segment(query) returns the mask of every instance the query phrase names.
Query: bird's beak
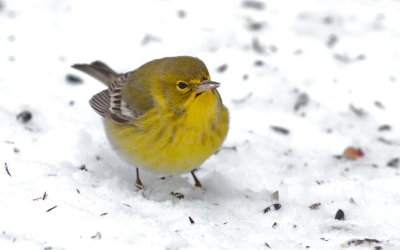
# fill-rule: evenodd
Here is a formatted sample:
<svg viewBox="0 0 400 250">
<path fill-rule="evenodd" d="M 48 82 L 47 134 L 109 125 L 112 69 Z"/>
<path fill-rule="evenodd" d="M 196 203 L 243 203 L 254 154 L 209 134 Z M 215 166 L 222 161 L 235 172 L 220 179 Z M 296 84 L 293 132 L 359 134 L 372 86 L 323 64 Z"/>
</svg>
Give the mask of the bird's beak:
<svg viewBox="0 0 400 250">
<path fill-rule="evenodd" d="M 196 92 L 199 93 L 200 93 L 217 88 L 220 86 L 220 83 L 209 80 L 203 80 L 200 84 L 195 87 Z"/>
</svg>

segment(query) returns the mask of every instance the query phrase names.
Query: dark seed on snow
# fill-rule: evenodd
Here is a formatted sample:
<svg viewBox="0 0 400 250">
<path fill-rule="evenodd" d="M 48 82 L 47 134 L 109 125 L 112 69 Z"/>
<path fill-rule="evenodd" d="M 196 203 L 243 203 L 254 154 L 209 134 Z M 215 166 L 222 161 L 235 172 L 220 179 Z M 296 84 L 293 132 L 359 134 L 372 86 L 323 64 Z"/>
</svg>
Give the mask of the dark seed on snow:
<svg viewBox="0 0 400 250">
<path fill-rule="evenodd" d="M 85 164 L 81 165 L 79 169 L 83 171 L 88 171 L 88 169 L 87 169 Z"/>
<path fill-rule="evenodd" d="M 32 115 L 30 111 L 24 111 L 20 112 L 17 116 L 17 120 L 21 122 L 22 123 L 26 123 L 30 121 L 32 119 Z"/>
<path fill-rule="evenodd" d="M 273 204 L 269 206 L 263 210 L 263 213 L 267 213 L 271 211 L 272 209 L 275 210 L 279 210 L 281 209 L 281 205 L 280 203 L 276 203 L 274 204 Z"/>
<path fill-rule="evenodd" d="M 344 210 L 339 209 L 336 213 L 335 218 L 337 220 L 343 220 L 345 219 L 345 215 L 343 211 Z"/>
<path fill-rule="evenodd" d="M 399 167 L 400 159 L 400 158 L 394 158 L 390 160 L 387 164 L 387 166 L 395 168 Z"/>
<path fill-rule="evenodd" d="M 186 12 L 183 10 L 179 10 L 177 13 L 178 17 L 183 19 L 184 18 L 186 17 Z"/>
<path fill-rule="evenodd" d="M 297 111 L 302 107 L 306 106 L 309 102 L 309 96 L 305 93 L 301 93 L 297 98 L 296 102 L 294 106 L 294 110 Z"/>
<path fill-rule="evenodd" d="M 327 43 L 326 43 L 328 47 L 332 48 L 333 47 L 335 46 L 338 41 L 338 37 L 336 35 L 332 34 L 328 37 Z"/>
<path fill-rule="evenodd" d="M 375 101 L 374 104 L 377 108 L 384 109 L 385 108 L 383 104 L 379 101 Z"/>
<path fill-rule="evenodd" d="M 264 61 L 260 60 L 256 60 L 254 63 L 255 66 L 263 66 L 264 65 Z"/>
<path fill-rule="evenodd" d="M 67 74 L 66 77 L 66 81 L 71 84 L 79 84 L 83 83 L 83 80 L 79 77 L 75 75 L 71 74 Z"/>
<path fill-rule="evenodd" d="M 287 129 L 283 127 L 277 126 L 270 126 L 271 129 L 276 132 L 281 134 L 286 135 L 290 133 L 291 132 Z"/>
<path fill-rule="evenodd" d="M 221 73 L 225 72 L 228 68 L 228 65 L 226 64 L 224 64 L 222 65 L 217 68 L 217 72 Z"/>
<path fill-rule="evenodd" d="M 385 124 L 378 127 L 379 132 L 380 131 L 390 131 L 391 130 L 391 126 L 387 124 Z"/>
</svg>

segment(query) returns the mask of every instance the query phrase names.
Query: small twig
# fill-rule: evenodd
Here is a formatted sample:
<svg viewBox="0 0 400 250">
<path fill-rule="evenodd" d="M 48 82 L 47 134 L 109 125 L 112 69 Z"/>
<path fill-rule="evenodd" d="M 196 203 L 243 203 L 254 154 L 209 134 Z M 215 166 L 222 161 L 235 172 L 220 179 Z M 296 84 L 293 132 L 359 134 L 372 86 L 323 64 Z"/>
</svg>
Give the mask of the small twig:
<svg viewBox="0 0 400 250">
<path fill-rule="evenodd" d="M 9 173 L 11 172 L 9 171 L 7 162 L 5 162 L 4 167 L 5 165 L 5 169 L 7 173 L 11 178 L 13 176 Z"/>
<path fill-rule="evenodd" d="M 45 211 L 48 212 L 49 212 L 56 208 L 57 208 L 57 206 L 53 206 L 55 207 L 52 207 Z"/>
</svg>

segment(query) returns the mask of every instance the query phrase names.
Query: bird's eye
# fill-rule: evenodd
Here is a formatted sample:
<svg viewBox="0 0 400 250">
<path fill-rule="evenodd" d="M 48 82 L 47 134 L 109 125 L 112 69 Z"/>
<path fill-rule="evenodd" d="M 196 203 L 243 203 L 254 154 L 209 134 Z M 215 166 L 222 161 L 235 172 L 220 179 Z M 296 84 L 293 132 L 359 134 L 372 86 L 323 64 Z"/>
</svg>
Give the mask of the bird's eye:
<svg viewBox="0 0 400 250">
<path fill-rule="evenodd" d="M 180 89 L 184 89 L 187 88 L 188 84 L 187 86 L 187 83 L 183 82 L 178 82 L 178 86 Z"/>
</svg>

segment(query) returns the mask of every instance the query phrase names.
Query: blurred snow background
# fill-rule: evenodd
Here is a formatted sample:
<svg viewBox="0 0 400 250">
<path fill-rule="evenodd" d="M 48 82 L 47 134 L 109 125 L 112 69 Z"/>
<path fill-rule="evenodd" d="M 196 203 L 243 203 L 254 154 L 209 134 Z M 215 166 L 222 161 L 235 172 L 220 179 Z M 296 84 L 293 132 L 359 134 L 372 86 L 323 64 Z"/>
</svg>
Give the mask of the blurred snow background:
<svg viewBox="0 0 400 250">
<path fill-rule="evenodd" d="M 0 0 L 0 165 L 0 249 L 293 249 L 338 249 L 346 247 L 361 249 L 400 249 L 400 177 L 399 173 L 400 141 L 399 97 L 400 89 L 400 0 L 359 1 L 332 0 L 272 1 L 248 0 L 216 1 L 152 0 L 146 1 Z M 131 70 L 152 59 L 177 55 L 191 55 L 201 58 L 208 66 L 213 79 L 222 83 L 220 92 L 231 113 L 230 133 L 222 149 L 203 164 L 197 173 L 206 190 L 195 190 L 189 175 L 164 177 L 143 173 L 145 191 L 137 192 L 134 187 L 134 169 L 116 156 L 105 137 L 100 117 L 88 106 L 88 99 L 104 87 L 93 79 L 70 69 L 71 64 L 103 60 L 120 72 Z M 343 153 L 348 146 L 364 156 L 347 159 Z M 82 79 L 80 84 L 67 79 L 70 74 Z M 171 192 L 184 194 L 184 199 L 176 198 Z M 340 216 L 339 209 L 344 212 L 344 220 L 338 220 Z"/>
</svg>

